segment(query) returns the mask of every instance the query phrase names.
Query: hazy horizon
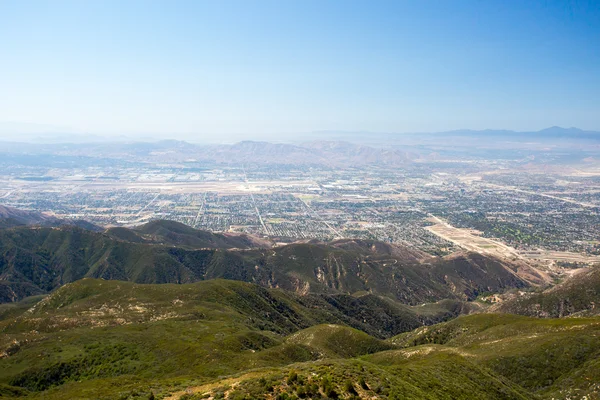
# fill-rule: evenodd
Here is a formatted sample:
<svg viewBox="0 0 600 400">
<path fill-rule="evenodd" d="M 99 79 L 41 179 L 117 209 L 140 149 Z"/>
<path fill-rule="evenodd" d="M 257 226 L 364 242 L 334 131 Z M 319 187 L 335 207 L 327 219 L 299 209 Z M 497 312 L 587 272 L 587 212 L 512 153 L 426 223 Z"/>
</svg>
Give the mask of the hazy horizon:
<svg viewBox="0 0 600 400">
<path fill-rule="evenodd" d="M 79 143 L 92 142 L 134 141 L 147 142 L 153 142 L 165 140 L 176 140 L 194 143 L 233 143 L 244 141 L 298 142 L 318 140 L 332 140 L 331 135 L 337 136 L 336 140 L 351 140 L 355 138 L 367 139 L 369 135 L 376 137 L 381 136 L 400 137 L 406 135 L 425 135 L 438 133 L 467 132 L 510 132 L 523 133 L 539 132 L 550 129 L 558 129 L 596 132 L 600 133 L 600 131 L 583 129 L 576 127 L 546 126 L 542 128 L 528 131 L 498 128 L 474 129 L 467 128 L 426 132 L 380 132 L 364 130 L 351 131 L 347 130 L 316 130 L 308 132 L 260 133 L 231 133 L 218 135 L 207 133 L 181 132 L 115 132 L 111 133 L 78 131 L 70 128 L 40 124 L 14 123 L 4 123 L 0 121 L 0 141 L 13 142 L 67 143 L 71 141 Z"/>
</svg>

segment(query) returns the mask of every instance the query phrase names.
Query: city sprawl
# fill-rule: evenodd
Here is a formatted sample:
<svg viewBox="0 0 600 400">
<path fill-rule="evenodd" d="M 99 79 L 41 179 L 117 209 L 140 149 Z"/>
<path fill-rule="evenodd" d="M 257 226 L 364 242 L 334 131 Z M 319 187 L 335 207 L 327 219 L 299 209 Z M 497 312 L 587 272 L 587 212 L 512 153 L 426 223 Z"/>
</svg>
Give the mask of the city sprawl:
<svg viewBox="0 0 600 400">
<path fill-rule="evenodd" d="M 493 160 L 477 158 L 418 159 L 400 164 L 382 164 L 334 166 L 305 163 L 285 163 L 221 162 L 159 158 L 153 153 L 147 158 L 143 155 L 115 158 L 62 155 L 52 156 L 30 156 L 2 162 L 0 181 L 0 204 L 26 209 L 48 212 L 61 218 L 86 220 L 104 226 L 135 226 L 154 219 L 170 219 L 198 228 L 218 232 L 229 231 L 244 232 L 267 237 L 280 243 L 303 239 L 366 238 L 411 245 L 431 254 L 447 254 L 459 248 L 502 255 L 562 263 L 584 263 L 596 261 L 600 255 L 600 170 L 595 162 L 567 168 L 515 165 L 516 160 L 504 157 Z"/>
</svg>

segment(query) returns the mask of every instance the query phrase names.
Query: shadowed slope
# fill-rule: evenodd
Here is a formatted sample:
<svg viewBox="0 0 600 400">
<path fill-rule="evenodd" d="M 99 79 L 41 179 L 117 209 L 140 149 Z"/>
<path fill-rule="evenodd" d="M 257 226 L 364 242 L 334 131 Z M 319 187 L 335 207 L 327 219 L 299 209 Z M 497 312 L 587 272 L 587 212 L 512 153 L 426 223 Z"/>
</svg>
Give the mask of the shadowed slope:
<svg viewBox="0 0 600 400">
<path fill-rule="evenodd" d="M 136 231 L 119 229 L 116 238 L 114 232 L 98 233 L 72 227 L 48 228 L 17 227 L 0 231 L 0 277 L 3 281 L 0 302 L 14 301 L 28 295 L 48 292 L 62 285 L 85 277 L 122 280 L 144 283 L 187 283 L 209 279 L 220 278 L 253 282 L 266 287 L 280 288 L 300 293 L 369 293 L 388 296 L 410 305 L 439 301 L 443 299 L 472 300 L 481 292 L 496 292 L 516 287 L 525 287 L 530 284 L 517 276 L 508 262 L 473 253 L 443 258 L 429 257 L 422 259 L 422 253 L 400 247 L 365 241 L 339 241 L 332 244 L 312 243 L 298 243 L 267 249 L 236 250 L 232 249 L 196 249 L 156 243 L 158 236 L 153 236 L 152 242 Z M 143 228 L 150 232 L 163 232 L 165 225 L 175 227 L 186 237 L 193 234 L 195 239 L 204 234 L 213 240 L 239 244 L 238 239 L 195 230 L 179 224 L 173 225 L 160 222 Z"/>
</svg>

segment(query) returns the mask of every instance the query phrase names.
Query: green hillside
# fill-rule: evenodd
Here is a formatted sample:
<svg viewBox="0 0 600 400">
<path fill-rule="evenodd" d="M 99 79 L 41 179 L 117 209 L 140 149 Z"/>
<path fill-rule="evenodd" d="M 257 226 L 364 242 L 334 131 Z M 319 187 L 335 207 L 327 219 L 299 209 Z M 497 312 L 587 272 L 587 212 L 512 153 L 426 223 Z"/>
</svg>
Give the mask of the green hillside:
<svg viewBox="0 0 600 400">
<path fill-rule="evenodd" d="M 377 339 L 363 332 L 347 327 L 338 325 L 328 324 L 326 325 L 319 325 L 308 328 L 291 335 L 286 339 L 286 343 L 290 343 L 305 346 L 315 350 L 321 357 L 328 358 L 344 358 L 353 357 L 364 354 L 368 354 L 390 349 L 394 346 Z"/>
<path fill-rule="evenodd" d="M 289 292 L 236 281 L 213 280 L 189 284 L 144 285 L 128 282 L 85 279 L 64 286 L 44 298 L 34 298 L 0 307 L 0 393 L 2 397 L 58 399 L 71 398 L 109 399 L 188 398 L 355 398 L 359 397 L 429 399 L 567 399 L 598 398 L 600 351 L 600 318 L 540 319 L 504 314 L 478 314 L 460 317 L 438 325 L 421 326 L 422 319 L 440 318 L 453 307 L 448 301 L 428 306 L 409 307 L 370 295 L 356 298 L 347 295 L 315 294 L 302 296 Z M 394 337 L 387 322 L 403 319 L 389 310 L 404 311 L 408 331 Z M 378 317 L 375 310 L 387 310 L 387 317 Z M 364 318 L 369 312 L 375 316 L 370 319 Z"/>
<path fill-rule="evenodd" d="M 71 390 L 79 396 L 89 388 L 110 398 L 116 393 L 115 382 L 134 389 L 158 384 L 162 391 L 177 386 L 179 382 L 203 382 L 250 369 L 273 367 L 332 357 L 347 357 L 393 348 L 389 344 L 350 327 L 358 328 L 388 337 L 397 329 L 406 330 L 421 325 L 420 319 L 432 318 L 431 309 L 422 317 L 412 308 L 382 300 L 379 309 L 382 313 L 369 320 L 357 318 L 377 304 L 375 296 L 366 296 L 367 301 L 345 295 L 313 295 L 305 296 L 246 283 L 223 280 L 213 280 L 184 285 L 141 285 L 128 282 L 85 279 L 64 286 L 42 300 L 32 299 L 21 303 L 6 305 L 0 325 L 2 336 L 0 347 L 0 380 L 8 391 L 26 390 L 32 397 L 42 393 L 47 398 L 59 398 Z M 317 333 L 318 341 L 306 341 L 309 333 Z"/>
<path fill-rule="evenodd" d="M 511 299 L 499 305 L 497 309 L 502 312 L 541 317 L 560 317 L 572 315 L 585 316 L 600 315 L 600 265 L 580 271 L 574 276 L 555 286 L 540 293 L 533 293 Z"/>
<path fill-rule="evenodd" d="M 365 241 L 340 241 L 329 244 L 319 243 L 298 243 L 266 249 L 197 249 L 190 247 L 190 236 L 197 239 L 206 233 L 208 244 L 218 240 L 222 245 L 225 237 L 158 220 L 139 228 L 143 232 L 119 228 L 100 233 L 73 227 L 18 227 L 0 230 L 0 302 L 16 301 L 27 296 L 50 292 L 64 284 L 87 277 L 120 280 L 142 283 L 189 283 L 209 279 L 222 278 L 256 283 L 262 286 L 283 289 L 300 293 L 371 293 L 390 297 L 403 303 L 413 305 L 439 301 L 444 299 L 473 300 L 482 292 L 500 292 L 512 288 L 526 287 L 531 284 L 515 273 L 516 268 L 508 262 L 474 253 L 459 254 L 452 257 L 423 257 L 421 253 L 395 246 Z M 246 239 L 226 237 L 230 244 Z M 171 237 L 170 243 L 161 244 L 159 238 Z M 173 242 L 182 242 L 182 247 L 174 246 Z"/>
<path fill-rule="evenodd" d="M 414 331 L 397 336 L 389 340 L 393 344 L 423 353 L 434 351 L 450 351 L 478 361 L 482 365 L 530 391 L 541 395 L 545 398 L 564 398 L 581 399 L 585 397 L 595 399 L 600 395 L 600 370 L 595 369 L 600 361 L 600 318 L 556 319 L 538 319 L 507 314 L 479 314 L 461 317 L 442 324 L 420 328 Z"/>
<path fill-rule="evenodd" d="M 490 371 L 482 368 L 462 357 L 449 354 L 444 354 L 422 360 L 391 365 L 379 364 L 372 359 L 333 360 L 293 364 L 293 366 L 260 373 L 251 373 L 211 384 L 191 388 L 191 395 L 179 392 L 169 398 L 176 399 L 193 399 L 225 397 L 229 399 L 272 398 L 286 399 L 301 398 L 362 399 L 366 398 L 387 399 L 445 399 L 449 400 L 462 399 L 530 399 L 534 396 Z"/>
</svg>

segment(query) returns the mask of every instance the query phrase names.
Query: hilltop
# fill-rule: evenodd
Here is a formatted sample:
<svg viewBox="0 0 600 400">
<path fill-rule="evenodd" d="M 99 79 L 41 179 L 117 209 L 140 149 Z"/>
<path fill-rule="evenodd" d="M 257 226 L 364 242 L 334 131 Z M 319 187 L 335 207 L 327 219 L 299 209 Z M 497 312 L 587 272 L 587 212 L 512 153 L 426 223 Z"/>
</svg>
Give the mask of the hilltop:
<svg viewBox="0 0 600 400">
<path fill-rule="evenodd" d="M 187 225 L 175 221 L 161 220 L 154 220 L 140 226 L 135 227 L 131 229 L 120 227 L 114 227 L 107 229 L 106 233 L 110 236 L 127 242 L 144 243 L 162 244 L 180 247 L 199 249 L 205 248 L 222 249 L 226 249 L 237 248 L 241 249 L 252 248 L 267 248 L 273 246 L 273 242 L 258 237 L 240 233 L 216 233 L 192 228 Z"/>
</svg>

